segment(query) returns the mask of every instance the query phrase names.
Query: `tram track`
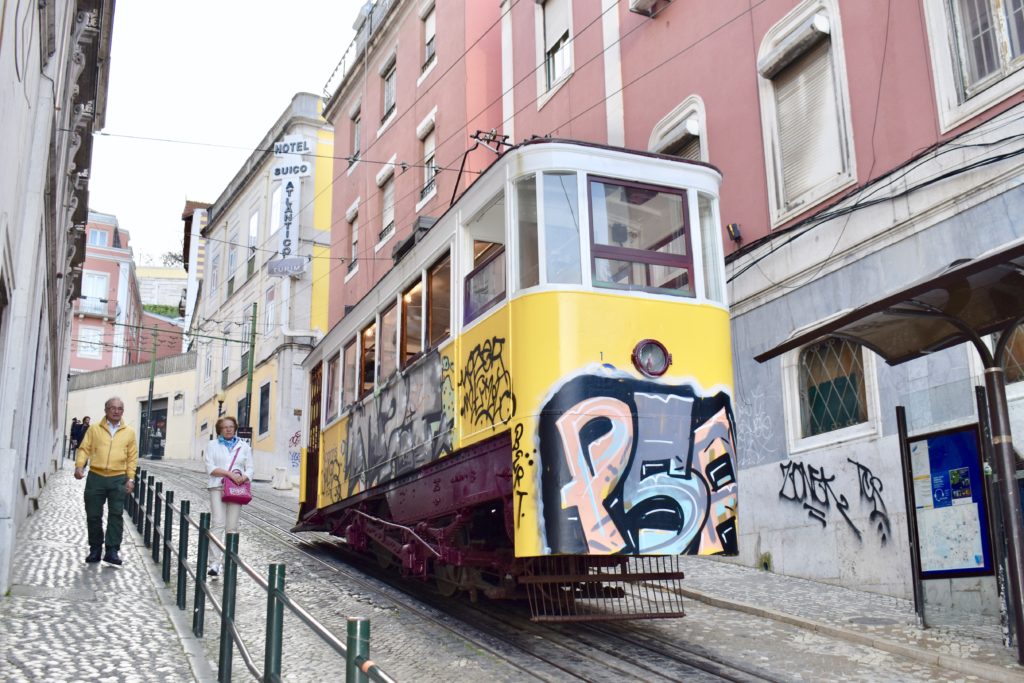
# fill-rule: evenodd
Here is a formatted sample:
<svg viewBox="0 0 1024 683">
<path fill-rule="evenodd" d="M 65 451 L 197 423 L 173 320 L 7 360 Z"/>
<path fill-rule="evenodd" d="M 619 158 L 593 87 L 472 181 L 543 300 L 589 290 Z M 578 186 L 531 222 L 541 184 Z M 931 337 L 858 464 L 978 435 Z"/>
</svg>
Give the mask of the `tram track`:
<svg viewBox="0 0 1024 683">
<path fill-rule="evenodd" d="M 349 550 L 342 540 L 324 533 L 294 533 L 289 530 L 295 520 L 295 509 L 270 498 L 257 496 L 243 510 L 243 518 L 255 530 L 274 543 L 283 545 L 353 586 L 377 598 L 374 602 L 385 603 L 417 617 L 430 627 L 436 627 L 496 659 L 531 679 L 551 681 L 634 680 L 656 681 L 695 680 L 722 680 L 746 683 L 753 681 L 777 681 L 765 672 L 739 667 L 711 656 L 706 652 L 645 633 L 643 639 L 621 632 L 622 628 L 597 626 L 593 624 L 554 625 L 532 622 L 520 606 L 444 598 L 420 583 L 389 574 L 383 576 L 373 560 Z M 147 462 L 147 470 L 163 479 L 166 491 L 170 482 L 204 494 L 207 481 L 205 474 L 160 463 L 151 467 Z"/>
</svg>

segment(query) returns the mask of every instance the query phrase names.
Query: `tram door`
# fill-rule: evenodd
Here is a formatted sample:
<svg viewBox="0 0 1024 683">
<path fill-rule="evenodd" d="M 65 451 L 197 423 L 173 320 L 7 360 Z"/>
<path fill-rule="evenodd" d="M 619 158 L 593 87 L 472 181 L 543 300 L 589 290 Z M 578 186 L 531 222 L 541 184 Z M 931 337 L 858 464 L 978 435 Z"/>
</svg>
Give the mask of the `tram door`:
<svg viewBox="0 0 1024 683">
<path fill-rule="evenodd" d="M 141 427 L 147 431 L 144 436 L 143 453 L 153 459 L 164 458 L 167 435 L 167 424 L 168 402 L 166 398 L 152 400 L 152 415 L 146 413 L 147 401 L 141 401 Z"/>
<path fill-rule="evenodd" d="M 308 439 L 304 461 L 305 469 L 303 484 L 303 495 L 299 514 L 300 518 L 317 508 L 317 498 L 319 474 L 319 459 L 321 426 L 322 372 L 322 363 L 317 363 L 310 373 L 309 412 L 309 422 Z"/>
</svg>

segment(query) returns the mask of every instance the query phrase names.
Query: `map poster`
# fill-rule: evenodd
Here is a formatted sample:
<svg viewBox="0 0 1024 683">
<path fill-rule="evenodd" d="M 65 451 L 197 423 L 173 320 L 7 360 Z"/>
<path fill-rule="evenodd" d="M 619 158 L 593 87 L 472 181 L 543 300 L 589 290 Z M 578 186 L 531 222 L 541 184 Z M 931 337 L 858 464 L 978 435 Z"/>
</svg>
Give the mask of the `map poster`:
<svg viewBox="0 0 1024 683">
<path fill-rule="evenodd" d="M 992 564 L 984 480 L 982 473 L 977 426 L 970 426 L 909 439 L 913 483 L 912 488 L 918 531 L 918 540 L 921 563 L 921 579 L 988 574 L 992 572 Z"/>
</svg>

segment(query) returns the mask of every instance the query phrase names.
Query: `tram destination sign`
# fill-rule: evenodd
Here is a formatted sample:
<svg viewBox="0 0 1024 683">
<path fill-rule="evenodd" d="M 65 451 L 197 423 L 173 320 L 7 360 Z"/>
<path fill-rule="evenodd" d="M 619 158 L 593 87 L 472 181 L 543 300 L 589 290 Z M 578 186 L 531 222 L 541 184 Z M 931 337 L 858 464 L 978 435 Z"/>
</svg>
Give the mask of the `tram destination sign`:
<svg viewBox="0 0 1024 683">
<path fill-rule="evenodd" d="M 268 276 L 277 277 L 295 277 L 299 276 L 305 272 L 308 259 L 301 257 L 292 257 L 272 260 L 267 262 Z"/>
</svg>

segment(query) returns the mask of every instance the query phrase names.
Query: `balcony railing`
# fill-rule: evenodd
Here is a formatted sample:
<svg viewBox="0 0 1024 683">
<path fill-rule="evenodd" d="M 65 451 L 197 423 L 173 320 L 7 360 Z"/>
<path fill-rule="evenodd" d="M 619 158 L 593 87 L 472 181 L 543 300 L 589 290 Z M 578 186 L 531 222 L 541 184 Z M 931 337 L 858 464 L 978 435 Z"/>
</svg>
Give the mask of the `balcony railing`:
<svg viewBox="0 0 1024 683">
<path fill-rule="evenodd" d="M 98 298 L 85 296 L 75 301 L 74 310 L 73 315 L 115 319 L 117 309 L 116 302 Z"/>
<path fill-rule="evenodd" d="M 425 56 L 421 71 L 422 72 L 426 71 L 429 66 L 431 65 L 435 58 L 435 38 L 433 37 L 425 44 Z"/>
<path fill-rule="evenodd" d="M 349 262 L 349 263 L 347 267 L 347 272 L 350 273 L 355 270 L 358 264 L 358 260 L 354 258 Z"/>
<path fill-rule="evenodd" d="M 422 189 L 420 195 L 420 200 L 424 199 L 434 191 L 436 184 L 436 177 L 432 176 L 429 180 L 427 180 Z"/>
<path fill-rule="evenodd" d="M 378 237 L 378 242 L 382 242 L 394 231 L 395 227 L 395 222 L 391 221 L 379 232 Z"/>
</svg>

